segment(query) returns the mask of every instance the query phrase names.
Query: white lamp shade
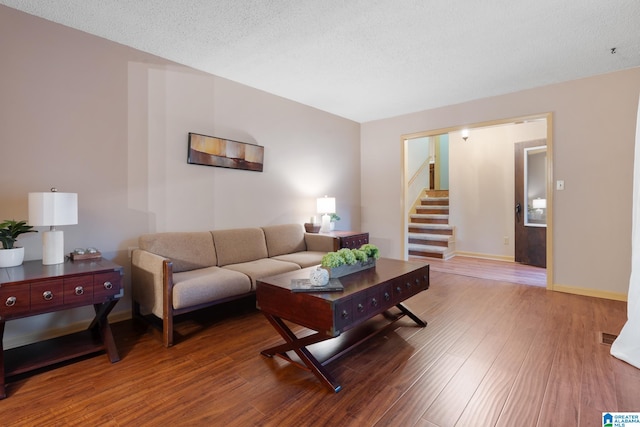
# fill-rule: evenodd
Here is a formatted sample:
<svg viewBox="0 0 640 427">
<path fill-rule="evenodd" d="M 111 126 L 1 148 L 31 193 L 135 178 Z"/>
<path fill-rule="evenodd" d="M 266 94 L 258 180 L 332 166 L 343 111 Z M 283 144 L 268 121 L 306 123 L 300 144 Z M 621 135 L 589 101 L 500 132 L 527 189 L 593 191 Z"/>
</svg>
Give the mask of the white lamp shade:
<svg viewBox="0 0 640 427">
<path fill-rule="evenodd" d="M 318 213 L 322 214 L 326 214 L 335 213 L 336 209 L 335 198 L 325 196 L 325 197 L 317 199 L 317 209 Z"/>
<path fill-rule="evenodd" d="M 537 198 L 532 200 L 532 208 L 535 209 L 546 209 L 546 199 Z"/>
<path fill-rule="evenodd" d="M 51 226 L 70 225 L 78 223 L 77 202 L 77 193 L 43 192 L 39 193 L 28 193 L 29 215 L 29 224 L 33 226 Z"/>
</svg>

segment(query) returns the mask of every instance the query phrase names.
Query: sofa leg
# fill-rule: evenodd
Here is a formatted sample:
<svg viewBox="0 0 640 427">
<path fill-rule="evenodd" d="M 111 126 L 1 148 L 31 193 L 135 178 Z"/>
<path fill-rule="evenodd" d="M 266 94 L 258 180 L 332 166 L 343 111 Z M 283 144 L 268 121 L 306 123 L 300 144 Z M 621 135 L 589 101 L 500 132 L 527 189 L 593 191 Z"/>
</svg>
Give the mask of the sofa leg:
<svg viewBox="0 0 640 427">
<path fill-rule="evenodd" d="M 140 307 L 138 303 L 134 300 L 132 302 L 132 319 L 134 319 L 134 320 L 140 316 Z"/>
<path fill-rule="evenodd" d="M 141 328 L 146 327 L 144 328 L 148 327 L 148 323 L 144 316 L 141 313 L 141 311 L 140 304 L 134 300 L 133 302 L 132 300 L 132 319 L 134 327 L 136 328 L 140 327 Z"/>
<path fill-rule="evenodd" d="M 173 345 L 173 315 L 165 315 L 163 319 L 163 342 L 165 347 L 169 347 Z"/>
</svg>

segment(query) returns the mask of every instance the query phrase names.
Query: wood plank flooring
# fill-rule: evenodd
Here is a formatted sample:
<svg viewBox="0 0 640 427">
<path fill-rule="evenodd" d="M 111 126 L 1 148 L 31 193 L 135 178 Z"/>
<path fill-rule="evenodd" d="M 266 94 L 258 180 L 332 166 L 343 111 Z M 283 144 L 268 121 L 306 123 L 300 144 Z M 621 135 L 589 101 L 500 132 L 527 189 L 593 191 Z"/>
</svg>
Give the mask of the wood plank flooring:
<svg viewBox="0 0 640 427">
<path fill-rule="evenodd" d="M 437 271 L 495 280 L 507 281 L 507 282 L 546 287 L 547 283 L 547 270 L 543 268 L 506 261 L 494 260 L 460 256 L 456 256 L 447 260 L 419 257 L 410 257 L 410 259 L 417 260 L 429 263 L 432 271 Z"/>
<path fill-rule="evenodd" d="M 0 424 L 16 426 L 161 426 L 443 426 L 601 426 L 601 411 L 640 411 L 640 370 L 608 355 L 610 347 L 600 343 L 600 332 L 618 334 L 626 318 L 626 303 L 552 292 L 544 288 L 437 271 L 431 271 L 431 288 L 407 301 L 407 305 L 430 323 L 422 329 L 406 318 L 399 321 L 396 328 L 374 337 L 328 367 L 344 388 L 337 394 L 329 392 L 312 374 L 278 359 L 261 357 L 260 350 L 282 341 L 250 299 L 187 316 L 177 327 L 183 337 L 173 348 L 165 349 L 153 334 L 126 321 L 114 324 L 114 334 L 123 360 L 111 365 L 104 354 L 31 375 L 8 384 L 8 398 L 0 401 Z"/>
</svg>

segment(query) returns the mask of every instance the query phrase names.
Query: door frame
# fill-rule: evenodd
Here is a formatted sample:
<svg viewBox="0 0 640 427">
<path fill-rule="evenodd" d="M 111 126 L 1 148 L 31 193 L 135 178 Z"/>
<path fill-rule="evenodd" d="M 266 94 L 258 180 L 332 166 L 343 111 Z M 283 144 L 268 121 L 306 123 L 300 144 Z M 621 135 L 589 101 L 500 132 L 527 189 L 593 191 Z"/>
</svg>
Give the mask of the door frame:
<svg viewBox="0 0 640 427">
<path fill-rule="evenodd" d="M 401 238 L 401 247 L 404 259 L 408 260 L 408 219 L 405 209 L 407 186 L 407 148 L 408 140 L 417 138 L 434 136 L 468 129 L 468 130 L 499 125 L 515 124 L 527 121 L 545 119 L 547 126 L 547 168 L 546 172 L 547 178 L 547 220 L 546 255 L 547 289 L 553 290 L 553 279 L 554 275 L 553 262 L 553 237 L 554 233 L 553 220 L 554 195 L 553 176 L 554 153 L 553 128 L 553 113 L 544 113 L 466 124 L 449 127 L 401 135 L 400 139 L 401 153 L 401 200 L 400 207 L 402 211 L 401 229 L 399 234 Z"/>
</svg>

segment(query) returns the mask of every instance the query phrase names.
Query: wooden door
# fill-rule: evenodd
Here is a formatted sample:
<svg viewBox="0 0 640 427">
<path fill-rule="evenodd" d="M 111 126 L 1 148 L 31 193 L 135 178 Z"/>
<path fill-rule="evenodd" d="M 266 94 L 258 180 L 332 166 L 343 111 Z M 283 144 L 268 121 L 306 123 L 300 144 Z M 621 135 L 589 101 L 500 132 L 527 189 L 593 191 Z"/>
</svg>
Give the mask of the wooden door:
<svg viewBox="0 0 640 427">
<path fill-rule="evenodd" d="M 538 140 L 515 143 L 515 201 L 514 205 L 515 223 L 515 261 L 521 263 L 546 268 L 546 227 L 525 225 L 527 212 L 530 208 L 525 191 L 525 149 L 535 147 L 546 146 L 546 139 Z"/>
</svg>

